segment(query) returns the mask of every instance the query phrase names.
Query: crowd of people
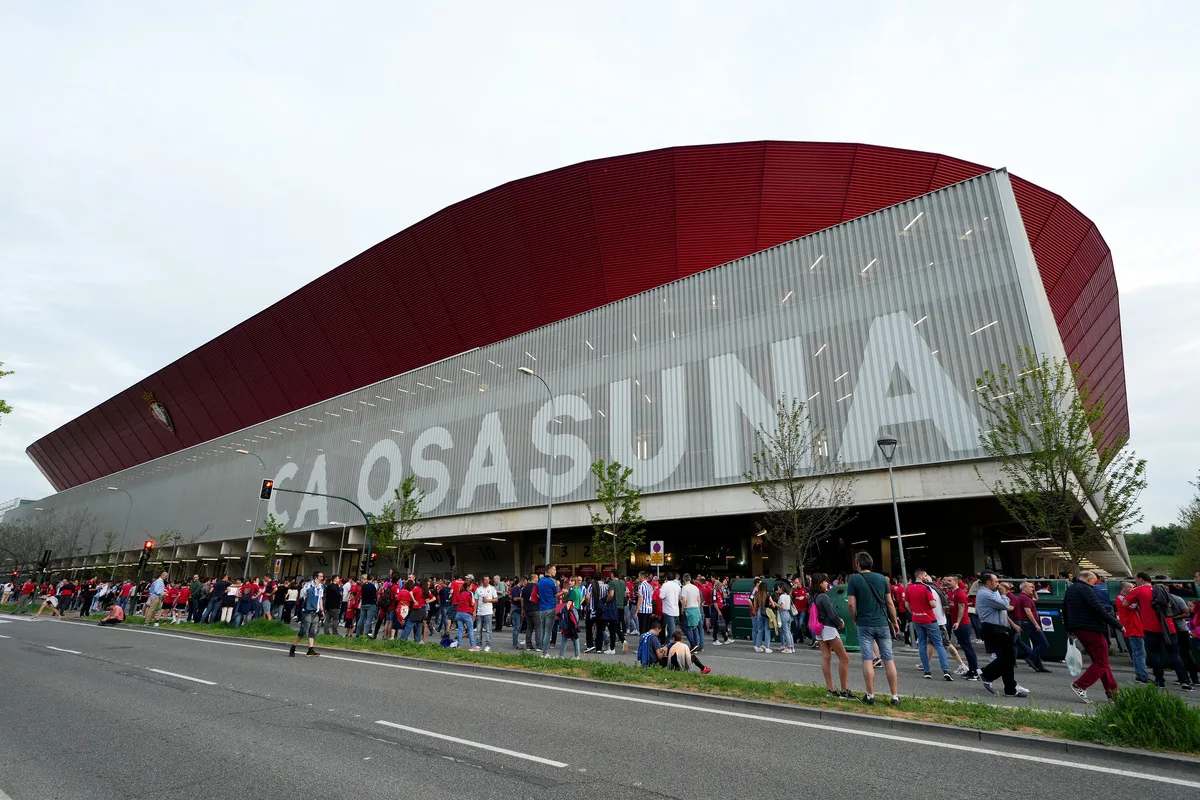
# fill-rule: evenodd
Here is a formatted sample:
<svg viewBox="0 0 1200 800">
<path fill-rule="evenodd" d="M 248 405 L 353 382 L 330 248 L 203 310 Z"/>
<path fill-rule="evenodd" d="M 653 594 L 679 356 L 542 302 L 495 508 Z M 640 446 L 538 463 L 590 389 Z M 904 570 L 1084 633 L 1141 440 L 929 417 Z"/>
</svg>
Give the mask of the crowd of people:
<svg viewBox="0 0 1200 800">
<path fill-rule="evenodd" d="M 872 556 L 859 552 L 854 574 L 758 577 L 746 598 L 734 598 L 729 577 L 666 573 L 659 575 L 559 577 L 554 567 L 525 577 L 462 575 L 448 579 L 395 575 L 282 580 L 193 576 L 190 582 L 171 582 L 166 571 L 151 581 L 61 581 L 36 585 L 32 578 L 3 585 L 3 603 L 15 598 L 18 613 L 28 613 L 36 599 L 42 602 L 35 615 L 108 612 L 101 625 L 118 624 L 141 610 L 145 624 L 226 622 L 236 628 L 255 618 L 300 624 L 297 645 L 308 639 L 308 656 L 316 655 L 315 639 L 319 634 L 409 640 L 490 653 L 506 625 L 511 627 L 511 650 L 537 652 L 543 658 L 604 654 L 628 653 L 632 638 L 638 665 L 710 672 L 700 659 L 706 647 L 729 644 L 735 601 L 747 605 L 755 654 L 794 653 L 797 645 L 818 649 L 828 695 L 855 699 L 848 686 L 850 659 L 843 641 L 847 623 L 830 596 L 830 588 L 844 584 L 848 615 L 855 625 L 865 686 L 861 701 L 874 705 L 875 670 L 882 668 L 893 704 L 900 702 L 894 643 L 916 648 L 923 678 L 934 679 L 934 661 L 943 681 L 979 681 L 988 692 L 1026 698 L 1029 693 L 1014 677 L 1018 659 L 1034 672 L 1051 672 L 1042 659 L 1048 646 L 1037 604 L 1049 585 L 1039 580 L 1007 581 L 992 572 L 935 578 L 919 568 L 907 584 L 874 571 Z M 1144 573 L 1123 584 L 1115 602 L 1095 573 L 1085 569 L 1074 576 L 1064 599 L 1063 624 L 1092 663 L 1069 686 L 1086 703 L 1088 689 L 1098 681 L 1110 699 L 1119 691 L 1109 663 L 1110 640 L 1129 652 L 1136 680 L 1165 687 L 1165 669 L 1172 669 L 1183 692 L 1200 683 L 1200 601 L 1187 601 Z M 981 667 L 974 641 L 982 641 L 989 662 Z"/>
</svg>

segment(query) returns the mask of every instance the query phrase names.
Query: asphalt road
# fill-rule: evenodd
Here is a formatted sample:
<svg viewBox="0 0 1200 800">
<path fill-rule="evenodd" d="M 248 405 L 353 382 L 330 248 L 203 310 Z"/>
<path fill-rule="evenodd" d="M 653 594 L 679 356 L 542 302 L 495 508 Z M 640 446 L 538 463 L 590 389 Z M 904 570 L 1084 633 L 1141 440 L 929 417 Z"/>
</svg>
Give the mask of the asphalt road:
<svg viewBox="0 0 1200 800">
<path fill-rule="evenodd" d="M 1200 787 L 1200 768 L 1116 763 L 1101 756 L 1051 756 L 1014 745 L 1013 750 L 940 741 L 932 734 L 837 726 L 638 695 L 620 689 L 577 688 L 470 670 L 461 673 L 384 658 L 346 654 L 289 659 L 283 646 L 203 639 L 163 630 L 115 629 L 51 620 L 21 622 L 0 620 L 0 798 L 160 798 L 172 796 L 293 796 L 556 797 L 579 791 L 598 798 L 727 797 L 754 791 L 810 791 L 826 798 L 877 796 L 927 799 L 930 794 L 970 795 L 1015 786 L 1035 796 L 1076 794 L 1083 781 L 1116 797 L 1150 790 L 1156 798 L 1195 798 Z"/>
</svg>

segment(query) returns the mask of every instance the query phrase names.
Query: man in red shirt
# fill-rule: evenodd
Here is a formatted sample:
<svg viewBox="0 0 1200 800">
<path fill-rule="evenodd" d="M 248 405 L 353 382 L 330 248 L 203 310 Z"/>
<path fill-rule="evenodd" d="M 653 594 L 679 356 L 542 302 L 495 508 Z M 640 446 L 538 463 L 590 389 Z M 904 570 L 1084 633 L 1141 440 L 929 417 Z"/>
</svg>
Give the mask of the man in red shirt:
<svg viewBox="0 0 1200 800">
<path fill-rule="evenodd" d="M 1178 645 L 1173 621 L 1160 616 L 1157 610 L 1153 608 L 1153 588 L 1150 582 L 1150 576 L 1144 572 L 1138 572 L 1135 580 L 1136 586 L 1127 596 L 1125 602 L 1126 606 L 1137 611 L 1140 620 L 1149 663 L 1153 671 L 1156 685 L 1160 688 L 1165 688 L 1164 669 L 1162 652 L 1165 647 L 1171 660 L 1179 682 L 1182 687 L 1192 687 L 1188 678 L 1178 651 Z"/>
<path fill-rule="evenodd" d="M 948 661 L 941 634 L 941 630 L 933 610 L 934 589 L 927 584 L 928 576 L 924 570 L 915 570 L 914 581 L 905 589 L 905 599 L 911 614 L 912 622 L 917 634 L 919 655 L 925 678 L 932 679 L 927 646 L 932 645 L 937 653 L 944 680 L 948 682 L 953 681 L 948 668 Z"/>
<path fill-rule="evenodd" d="M 911 619 L 905 599 L 905 588 L 902 582 L 897 581 L 892 583 L 891 590 L 896 608 L 898 619 L 904 638 L 905 645 L 911 647 L 910 628 Z"/>
<path fill-rule="evenodd" d="M 32 580 L 27 578 L 25 582 L 20 588 L 16 611 L 17 614 L 28 613 L 28 609 L 35 591 L 36 587 Z"/>
<path fill-rule="evenodd" d="M 1116 607 L 1117 615 L 1124 629 L 1124 635 L 1128 645 L 1135 673 L 1135 680 L 1141 683 L 1149 683 L 1149 678 L 1146 667 L 1146 652 L 1143 631 L 1140 616 L 1137 609 L 1128 607 L 1126 600 L 1135 587 L 1134 583 L 1130 581 L 1124 581 L 1121 585 L 1121 590 L 1116 601 Z"/>
<path fill-rule="evenodd" d="M 966 676 L 966 681 L 979 681 L 979 669 L 977 657 L 972 640 L 973 628 L 969 615 L 969 601 L 961 576 L 955 575 L 948 578 L 950 607 L 947 612 L 947 618 L 952 633 L 957 640 L 967 659 L 969 671 Z"/>
</svg>

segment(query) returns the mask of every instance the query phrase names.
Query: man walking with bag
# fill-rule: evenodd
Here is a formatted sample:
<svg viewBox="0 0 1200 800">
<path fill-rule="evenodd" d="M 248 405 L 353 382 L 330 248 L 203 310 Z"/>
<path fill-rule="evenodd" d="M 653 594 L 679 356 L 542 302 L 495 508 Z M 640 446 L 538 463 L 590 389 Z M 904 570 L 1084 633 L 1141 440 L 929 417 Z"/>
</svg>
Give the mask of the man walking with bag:
<svg viewBox="0 0 1200 800">
<path fill-rule="evenodd" d="M 300 611 L 300 625 L 296 642 L 290 646 L 289 657 L 295 657 L 297 647 L 305 637 L 308 642 L 306 657 L 320 656 L 314 647 L 315 639 L 319 632 L 319 623 L 325 612 L 324 574 L 320 572 L 314 572 L 311 581 L 305 584 L 300 591 L 297 606 Z"/>
<path fill-rule="evenodd" d="M 1085 690 L 1099 679 L 1109 700 L 1116 700 L 1117 684 L 1109 665 L 1107 634 L 1110 625 L 1118 631 L 1124 631 L 1121 623 L 1101 601 L 1093 588 L 1098 579 L 1093 572 L 1085 570 L 1080 572 L 1077 579 L 1068 586 L 1064 599 L 1063 615 L 1066 628 L 1084 647 L 1092 662 L 1085 672 L 1071 683 L 1070 687 L 1083 702 L 1089 702 Z"/>
</svg>

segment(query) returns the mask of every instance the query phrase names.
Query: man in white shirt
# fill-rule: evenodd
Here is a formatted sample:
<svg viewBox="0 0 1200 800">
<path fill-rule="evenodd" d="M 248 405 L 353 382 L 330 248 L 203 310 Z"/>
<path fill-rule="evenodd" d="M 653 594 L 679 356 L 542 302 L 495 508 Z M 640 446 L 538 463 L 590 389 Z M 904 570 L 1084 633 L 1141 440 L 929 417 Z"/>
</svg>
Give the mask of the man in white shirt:
<svg viewBox="0 0 1200 800">
<path fill-rule="evenodd" d="M 477 588 L 474 595 L 477 609 L 477 623 L 479 630 L 477 641 L 484 644 L 483 651 L 490 652 L 492 643 L 492 622 L 494 610 L 494 604 L 498 598 L 497 590 L 491 583 L 489 576 L 483 574 L 481 584 Z"/>
<path fill-rule="evenodd" d="M 692 651 L 697 652 L 703 649 L 704 638 L 703 633 L 702 596 L 699 588 L 692 582 L 690 574 L 684 574 L 679 601 L 684 631 Z"/>
<path fill-rule="evenodd" d="M 149 591 L 149 595 L 144 612 L 144 618 L 143 625 L 149 625 L 153 623 L 157 627 L 157 616 L 162 607 L 163 600 L 166 590 L 166 580 L 169 573 L 164 571 L 151 585 Z"/>
<path fill-rule="evenodd" d="M 672 642 L 674 632 L 679 623 L 681 587 L 680 583 L 676 580 L 673 572 L 668 571 L 665 575 L 666 580 L 660 588 L 660 597 L 661 601 L 667 640 Z"/>
</svg>

